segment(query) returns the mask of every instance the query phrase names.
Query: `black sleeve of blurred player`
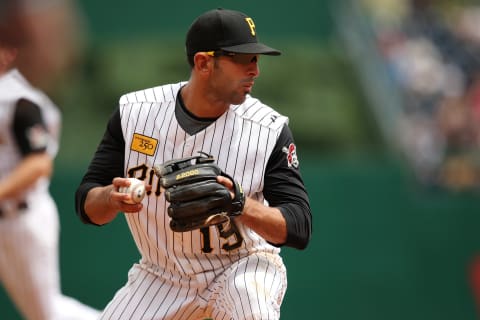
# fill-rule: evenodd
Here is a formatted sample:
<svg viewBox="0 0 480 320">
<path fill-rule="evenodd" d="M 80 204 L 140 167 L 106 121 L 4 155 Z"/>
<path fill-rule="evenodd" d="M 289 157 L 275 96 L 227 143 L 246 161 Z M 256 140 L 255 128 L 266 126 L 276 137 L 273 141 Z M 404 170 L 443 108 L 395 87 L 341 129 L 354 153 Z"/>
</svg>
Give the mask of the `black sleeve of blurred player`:
<svg viewBox="0 0 480 320">
<path fill-rule="evenodd" d="M 49 137 L 48 131 L 41 113 L 41 110 L 39 106 L 28 100 L 24 99 L 20 99 L 15 106 L 15 110 L 13 115 L 12 128 L 13 135 L 16 140 L 20 153 L 24 156 L 33 153 L 45 152 L 47 148 Z"/>
<path fill-rule="evenodd" d="M 288 126 L 289 125 L 285 125 L 278 139 L 267 165 L 266 169 L 263 194 L 270 206 L 279 208 L 285 218 L 287 226 L 287 241 L 281 245 L 293 247 L 299 249 L 304 249 L 309 242 L 312 230 L 312 218 L 308 195 L 302 179 L 299 167 L 288 161 L 288 154 L 284 148 L 288 149 L 291 144 L 295 145 L 292 134 Z"/>
</svg>

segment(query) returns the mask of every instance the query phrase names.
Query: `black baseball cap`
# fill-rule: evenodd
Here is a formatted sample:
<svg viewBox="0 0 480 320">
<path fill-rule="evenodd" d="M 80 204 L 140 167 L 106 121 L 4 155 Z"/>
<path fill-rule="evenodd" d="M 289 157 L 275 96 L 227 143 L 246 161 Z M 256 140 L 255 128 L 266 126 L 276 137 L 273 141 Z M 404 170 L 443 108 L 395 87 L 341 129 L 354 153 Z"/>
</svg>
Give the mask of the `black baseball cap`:
<svg viewBox="0 0 480 320">
<path fill-rule="evenodd" d="M 199 16 L 192 24 L 187 32 L 186 41 L 186 46 L 187 56 L 193 56 L 196 52 L 222 50 L 235 53 L 275 55 L 280 55 L 281 52 L 262 43 L 258 42 L 257 33 L 253 19 L 241 12 L 221 8 L 208 11 Z"/>
</svg>

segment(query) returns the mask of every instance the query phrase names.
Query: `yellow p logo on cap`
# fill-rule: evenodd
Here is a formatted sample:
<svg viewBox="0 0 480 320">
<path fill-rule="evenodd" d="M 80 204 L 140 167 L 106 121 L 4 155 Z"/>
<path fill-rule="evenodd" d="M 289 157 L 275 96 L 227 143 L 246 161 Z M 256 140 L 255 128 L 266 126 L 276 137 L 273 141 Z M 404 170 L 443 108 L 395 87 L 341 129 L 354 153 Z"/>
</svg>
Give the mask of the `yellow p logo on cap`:
<svg viewBox="0 0 480 320">
<path fill-rule="evenodd" d="M 247 23 L 250 28 L 250 29 L 252 36 L 255 36 L 256 32 L 255 31 L 255 25 L 252 18 L 248 17 L 246 18 L 245 19 Z"/>
</svg>

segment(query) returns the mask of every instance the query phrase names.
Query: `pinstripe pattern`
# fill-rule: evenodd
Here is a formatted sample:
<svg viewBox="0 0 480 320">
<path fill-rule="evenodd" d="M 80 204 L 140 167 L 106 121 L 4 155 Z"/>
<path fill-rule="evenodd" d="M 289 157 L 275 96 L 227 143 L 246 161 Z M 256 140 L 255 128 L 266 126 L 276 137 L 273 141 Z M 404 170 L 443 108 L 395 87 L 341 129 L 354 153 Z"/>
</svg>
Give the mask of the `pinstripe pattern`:
<svg viewBox="0 0 480 320">
<path fill-rule="evenodd" d="M 213 155 L 217 160 L 219 167 L 239 181 L 247 195 L 263 202 L 263 176 L 268 159 L 283 126 L 289 120 L 254 98 L 248 97 L 242 105 L 234 106 L 208 127 L 194 135 L 189 135 L 179 125 L 175 117 L 175 107 L 177 92 L 184 83 L 178 83 L 130 93 L 120 97 L 121 124 L 125 140 L 125 175 L 147 180 L 154 188 L 143 201 L 145 207 L 140 213 L 126 215 L 126 220 L 142 257 L 140 263 L 131 269 L 128 283 L 116 295 L 107 308 L 102 319 L 197 319 L 202 316 L 214 314 L 216 319 L 278 319 L 279 308 L 286 286 L 285 270 L 277 248 L 272 246 L 250 229 L 238 224 L 232 224 L 232 229 L 222 226 L 182 233 L 173 233 L 169 227 L 169 217 L 165 214 L 167 203 L 163 195 L 158 190 L 158 180 L 152 172 L 153 166 L 175 158 L 196 155 L 199 150 Z M 154 154 L 150 155 L 131 149 L 134 133 L 156 140 L 157 144 Z M 266 297 L 274 296 L 278 305 L 274 306 L 266 302 Z M 254 281 L 265 286 L 252 285 Z"/>
</svg>

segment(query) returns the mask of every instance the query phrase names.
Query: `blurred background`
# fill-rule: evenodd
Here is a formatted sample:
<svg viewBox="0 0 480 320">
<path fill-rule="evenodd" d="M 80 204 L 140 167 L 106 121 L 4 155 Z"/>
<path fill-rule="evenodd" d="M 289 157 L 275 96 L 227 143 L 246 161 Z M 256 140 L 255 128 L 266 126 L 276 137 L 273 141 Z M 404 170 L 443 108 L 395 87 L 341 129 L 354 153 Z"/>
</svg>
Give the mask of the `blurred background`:
<svg viewBox="0 0 480 320">
<path fill-rule="evenodd" d="M 478 1 L 344 0 L 253 1 L 223 2 L 210 0 L 186 2 L 83 0 L 77 2 L 79 52 L 76 61 L 48 91 L 63 111 L 64 122 L 62 143 L 51 188 L 61 212 L 61 266 L 63 291 L 98 308 L 103 308 L 126 279 L 127 269 L 140 258 L 121 215 L 109 225 L 100 228 L 81 224 L 74 211 L 74 193 L 103 133 L 108 118 L 122 93 L 188 79 L 189 71 L 184 54 L 184 36 L 192 20 L 202 12 L 218 6 L 244 11 L 254 18 L 261 41 L 283 51 L 282 57 L 260 59 L 261 75 L 254 89 L 254 95 L 290 118 L 290 125 L 296 139 L 302 173 L 310 195 L 314 221 L 313 240 L 305 252 L 286 248 L 282 252 L 288 271 L 289 286 L 282 308 L 282 319 L 381 320 L 414 319 L 479 319 L 480 285 L 479 193 L 480 91 L 480 7 Z M 0 288 L 0 319 L 21 319 Z"/>
</svg>

